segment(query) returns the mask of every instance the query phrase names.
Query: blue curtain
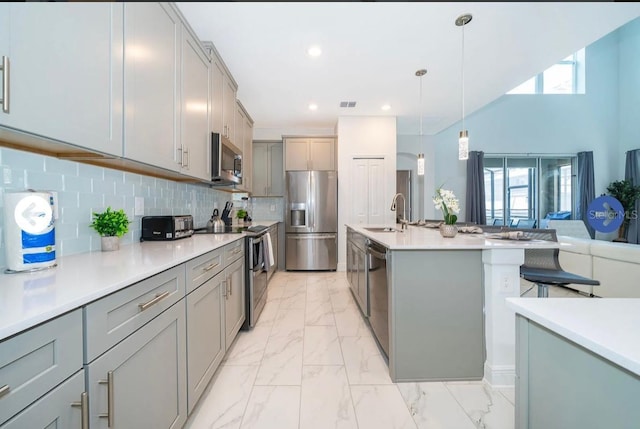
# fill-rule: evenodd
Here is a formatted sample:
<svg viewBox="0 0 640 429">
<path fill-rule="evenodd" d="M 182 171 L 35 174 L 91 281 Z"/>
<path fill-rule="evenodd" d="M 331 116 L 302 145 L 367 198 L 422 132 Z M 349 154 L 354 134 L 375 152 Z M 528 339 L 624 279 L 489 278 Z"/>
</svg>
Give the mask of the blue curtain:
<svg viewBox="0 0 640 429">
<path fill-rule="evenodd" d="M 486 224 L 486 210 L 485 199 L 484 176 L 484 152 L 480 151 L 470 151 L 467 163 L 466 203 L 465 206 L 465 220 L 468 222 L 474 222 L 480 225 Z"/>
<path fill-rule="evenodd" d="M 593 154 L 592 150 L 587 152 L 580 152 L 577 154 L 578 158 L 577 186 L 576 211 L 575 219 L 582 219 L 592 239 L 595 237 L 595 231 L 590 225 L 587 220 L 588 216 L 588 205 L 595 197 L 594 170 Z"/>
<path fill-rule="evenodd" d="M 640 185 L 640 149 L 637 149 L 626 152 L 625 179 L 631 181 L 633 185 L 638 186 Z M 634 214 L 637 216 L 632 216 L 627 231 L 627 242 L 636 244 L 640 243 L 640 235 L 639 222 L 637 217 L 640 212 L 640 200 L 636 200 Z"/>
</svg>

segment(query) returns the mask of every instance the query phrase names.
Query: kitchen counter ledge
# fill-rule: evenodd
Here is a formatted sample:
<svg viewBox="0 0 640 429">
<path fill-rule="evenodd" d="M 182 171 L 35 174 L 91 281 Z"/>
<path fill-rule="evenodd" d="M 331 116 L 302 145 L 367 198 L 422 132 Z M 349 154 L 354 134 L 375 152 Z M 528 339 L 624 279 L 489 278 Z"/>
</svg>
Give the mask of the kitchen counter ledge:
<svg viewBox="0 0 640 429">
<path fill-rule="evenodd" d="M 0 341 L 77 308 L 213 250 L 242 238 L 247 234 L 198 234 L 191 237 L 172 241 L 145 242 L 121 245 L 120 251 L 108 252 L 96 251 L 57 258 L 57 267 L 30 273 L 0 274 Z"/>
<path fill-rule="evenodd" d="M 365 225 L 347 224 L 346 226 L 392 250 L 418 250 L 441 249 L 445 250 L 466 249 L 479 249 L 552 248 L 561 247 L 563 244 L 537 240 L 526 241 L 522 240 L 506 240 L 487 238 L 485 234 L 458 233 L 455 238 L 445 238 L 441 236 L 438 229 L 415 226 L 410 226 L 403 232 L 372 232 L 366 229 L 373 227 L 389 227 L 389 225 Z M 393 225 L 394 229 L 401 230 L 401 224 Z"/>
</svg>

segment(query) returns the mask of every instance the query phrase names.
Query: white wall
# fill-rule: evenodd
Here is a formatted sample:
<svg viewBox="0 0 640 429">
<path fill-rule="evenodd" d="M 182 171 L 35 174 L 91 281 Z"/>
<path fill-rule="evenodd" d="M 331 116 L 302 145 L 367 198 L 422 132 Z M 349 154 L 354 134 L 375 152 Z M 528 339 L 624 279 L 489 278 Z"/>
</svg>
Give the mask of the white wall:
<svg viewBox="0 0 640 429">
<path fill-rule="evenodd" d="M 351 185 L 351 161 L 354 157 L 361 156 L 384 157 L 385 161 L 384 165 L 385 187 L 384 191 L 385 199 L 391 204 L 396 188 L 396 117 L 362 117 L 350 116 L 348 117 L 339 117 L 337 126 L 338 174 L 338 270 L 344 271 L 346 262 L 346 229 L 344 225 L 351 222 L 350 216 L 352 212 L 350 203 L 353 199 L 354 192 L 360 192 Z M 390 224 L 394 223 L 394 212 L 388 211 L 384 222 Z"/>
</svg>

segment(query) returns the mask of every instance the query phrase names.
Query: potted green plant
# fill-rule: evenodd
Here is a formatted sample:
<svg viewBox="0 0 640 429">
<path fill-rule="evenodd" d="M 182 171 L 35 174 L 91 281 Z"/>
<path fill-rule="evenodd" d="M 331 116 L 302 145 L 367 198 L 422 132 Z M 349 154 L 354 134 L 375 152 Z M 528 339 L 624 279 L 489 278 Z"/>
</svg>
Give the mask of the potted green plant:
<svg viewBox="0 0 640 429">
<path fill-rule="evenodd" d="M 116 211 L 112 210 L 110 206 L 102 213 L 93 212 L 93 221 L 89 226 L 97 231 L 101 238 L 102 251 L 112 251 L 119 250 L 119 241 L 120 237 L 127 233 L 129 224 L 131 223 L 123 209 Z"/>
<path fill-rule="evenodd" d="M 624 220 L 618 231 L 618 238 L 613 241 L 626 242 L 626 232 L 631 218 L 631 214 L 635 207 L 635 203 L 638 198 L 640 198 L 640 186 L 634 186 L 630 180 L 612 181 L 607 188 L 609 194 L 620 202 L 623 207 L 624 213 Z"/>
<path fill-rule="evenodd" d="M 237 216 L 238 220 L 244 222 L 245 219 L 247 215 L 248 214 L 246 210 L 242 209 L 238 209 L 236 213 L 236 218 Z"/>
</svg>

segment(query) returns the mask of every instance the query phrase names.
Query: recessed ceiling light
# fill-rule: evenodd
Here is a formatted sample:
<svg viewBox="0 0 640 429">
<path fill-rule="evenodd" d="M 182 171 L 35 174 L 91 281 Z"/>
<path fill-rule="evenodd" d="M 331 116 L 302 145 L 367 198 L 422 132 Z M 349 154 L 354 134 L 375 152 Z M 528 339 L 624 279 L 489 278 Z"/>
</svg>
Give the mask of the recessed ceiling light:
<svg viewBox="0 0 640 429">
<path fill-rule="evenodd" d="M 306 52 L 310 57 L 317 57 L 321 55 L 322 53 L 322 51 L 320 47 L 316 45 L 309 47 Z"/>
<path fill-rule="evenodd" d="M 391 109 L 391 105 L 389 104 L 385 104 L 381 106 L 381 109 L 386 111 Z"/>
<path fill-rule="evenodd" d="M 314 103 L 312 103 L 308 105 L 309 110 L 310 110 L 314 111 L 318 109 L 318 105 Z"/>
</svg>

